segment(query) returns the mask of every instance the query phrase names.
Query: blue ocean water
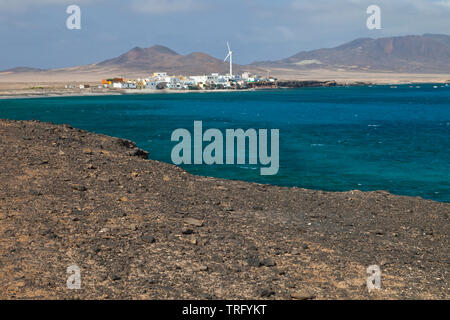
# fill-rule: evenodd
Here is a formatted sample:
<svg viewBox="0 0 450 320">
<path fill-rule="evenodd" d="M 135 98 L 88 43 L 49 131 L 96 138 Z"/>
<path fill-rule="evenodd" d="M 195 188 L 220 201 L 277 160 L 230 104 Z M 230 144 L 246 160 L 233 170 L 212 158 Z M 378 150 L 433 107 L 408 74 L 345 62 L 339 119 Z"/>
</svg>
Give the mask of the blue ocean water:
<svg viewBox="0 0 450 320">
<path fill-rule="evenodd" d="M 151 158 L 171 163 L 171 150 L 176 143 L 170 141 L 172 131 L 178 128 L 185 128 L 192 132 L 194 119 L 203 121 L 204 130 L 211 128 L 225 129 L 250 128 L 280 129 L 280 170 L 276 176 L 261 176 L 257 165 L 184 165 L 185 169 L 195 174 L 281 185 L 333 191 L 355 190 L 387 190 L 395 194 L 416 196 L 450 203 L 450 88 L 426 84 L 419 87 L 404 85 L 393 88 L 387 86 L 316 88 L 239 92 L 205 92 L 166 94 L 22 99 L 0 100 L 0 118 L 19 119 L 35 119 L 57 123 L 68 123 L 75 127 L 132 140 L 149 152 Z"/>
</svg>

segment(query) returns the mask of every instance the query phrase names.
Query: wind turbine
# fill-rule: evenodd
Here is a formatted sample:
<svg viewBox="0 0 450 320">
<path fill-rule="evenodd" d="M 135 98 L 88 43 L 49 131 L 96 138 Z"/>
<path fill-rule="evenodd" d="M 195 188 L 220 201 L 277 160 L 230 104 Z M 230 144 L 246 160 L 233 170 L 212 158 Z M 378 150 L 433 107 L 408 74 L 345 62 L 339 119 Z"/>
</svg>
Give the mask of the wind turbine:
<svg viewBox="0 0 450 320">
<path fill-rule="evenodd" d="M 233 76 L 232 69 L 232 52 L 230 48 L 229 44 L 227 41 L 228 53 L 228 54 L 224 60 L 224 62 L 229 58 L 230 67 L 230 71 L 229 73 L 231 77 Z"/>
</svg>

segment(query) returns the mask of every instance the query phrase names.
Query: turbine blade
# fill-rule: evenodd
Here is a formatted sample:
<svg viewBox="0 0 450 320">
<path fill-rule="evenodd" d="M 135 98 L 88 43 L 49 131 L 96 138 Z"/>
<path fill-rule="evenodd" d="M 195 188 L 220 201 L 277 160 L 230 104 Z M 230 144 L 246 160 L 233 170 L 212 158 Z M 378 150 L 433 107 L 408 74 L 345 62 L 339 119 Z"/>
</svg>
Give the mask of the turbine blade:
<svg viewBox="0 0 450 320">
<path fill-rule="evenodd" d="M 224 60 L 225 61 L 229 58 L 230 54 L 231 53 L 229 53 Z"/>
<path fill-rule="evenodd" d="M 229 53 L 231 50 L 228 42 L 227 40 L 227 45 Z"/>
</svg>

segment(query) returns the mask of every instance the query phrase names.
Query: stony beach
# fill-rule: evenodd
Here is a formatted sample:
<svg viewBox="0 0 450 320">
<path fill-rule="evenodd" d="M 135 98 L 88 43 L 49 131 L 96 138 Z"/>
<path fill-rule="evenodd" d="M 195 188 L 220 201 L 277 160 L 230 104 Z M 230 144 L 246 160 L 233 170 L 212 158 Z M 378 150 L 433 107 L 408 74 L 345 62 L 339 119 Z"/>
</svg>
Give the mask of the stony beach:
<svg viewBox="0 0 450 320">
<path fill-rule="evenodd" d="M 0 120 L 0 299 L 338 299 L 449 299 L 449 229 L 450 205 L 414 197 L 396 196 L 384 191 L 364 192 L 328 192 L 272 186 L 192 175 L 175 166 L 147 159 L 153 157 L 130 141 L 83 131 L 64 125 L 27 121 Z M 382 272 L 380 289 L 369 292 L 366 285 L 367 267 L 378 264 Z M 81 268 L 81 290 L 68 290 L 66 267 L 75 264 Z"/>
</svg>

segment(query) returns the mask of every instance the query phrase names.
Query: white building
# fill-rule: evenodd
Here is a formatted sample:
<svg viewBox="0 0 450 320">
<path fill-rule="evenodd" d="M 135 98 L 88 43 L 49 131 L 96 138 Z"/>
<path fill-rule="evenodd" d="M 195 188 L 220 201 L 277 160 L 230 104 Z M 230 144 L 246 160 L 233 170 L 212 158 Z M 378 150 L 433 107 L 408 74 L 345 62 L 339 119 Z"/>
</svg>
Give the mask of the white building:
<svg viewBox="0 0 450 320">
<path fill-rule="evenodd" d="M 123 83 L 121 82 L 113 82 L 112 85 L 113 88 L 122 89 L 123 87 Z"/>
<path fill-rule="evenodd" d="M 191 76 L 190 79 L 193 83 L 193 84 L 197 85 L 201 83 L 206 83 L 207 79 L 207 76 L 205 75 L 201 75 L 203 76 Z"/>
<path fill-rule="evenodd" d="M 148 89 L 151 89 L 156 90 L 157 88 L 158 82 L 154 81 L 149 81 L 147 82 L 146 83 L 146 87 L 144 88 Z"/>
</svg>

